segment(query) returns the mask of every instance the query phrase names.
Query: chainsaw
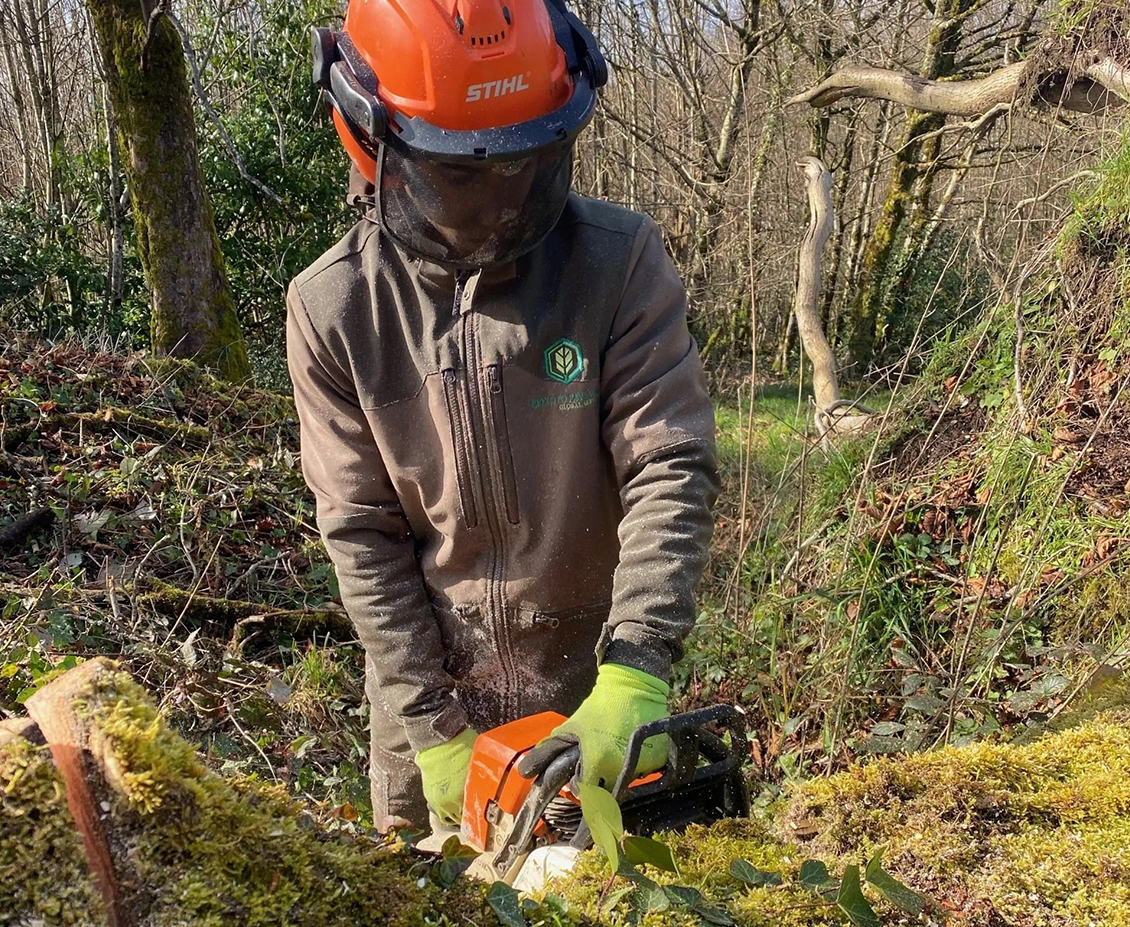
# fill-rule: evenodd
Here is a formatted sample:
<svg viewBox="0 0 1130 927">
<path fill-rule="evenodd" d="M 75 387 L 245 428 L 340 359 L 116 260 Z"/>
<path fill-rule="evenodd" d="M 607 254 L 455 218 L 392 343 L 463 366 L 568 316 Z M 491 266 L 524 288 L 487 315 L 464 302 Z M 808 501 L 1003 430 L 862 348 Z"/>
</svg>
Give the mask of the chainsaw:
<svg viewBox="0 0 1130 927">
<path fill-rule="evenodd" d="M 571 859 L 592 844 L 591 833 L 582 816 L 579 798 L 569 785 L 580 759 L 577 747 L 563 752 L 535 779 L 523 777 L 518 770 L 519 759 L 566 719 L 563 715 L 547 711 L 495 728 L 479 736 L 474 745 L 466 783 L 461 830 L 462 840 L 480 852 L 473 875 L 512 884 L 529 857 L 547 847 L 571 847 Z M 719 704 L 641 725 L 630 738 L 623 767 L 612 791 L 620 806 L 626 832 L 646 836 L 658 831 L 679 830 L 694 822 L 708 824 L 723 818 L 749 815 L 749 798 L 741 770 L 741 752 L 745 739 L 741 714 L 732 706 Z M 658 772 L 632 778 L 644 740 L 657 735 L 667 735 L 669 747 L 666 765 Z"/>
</svg>

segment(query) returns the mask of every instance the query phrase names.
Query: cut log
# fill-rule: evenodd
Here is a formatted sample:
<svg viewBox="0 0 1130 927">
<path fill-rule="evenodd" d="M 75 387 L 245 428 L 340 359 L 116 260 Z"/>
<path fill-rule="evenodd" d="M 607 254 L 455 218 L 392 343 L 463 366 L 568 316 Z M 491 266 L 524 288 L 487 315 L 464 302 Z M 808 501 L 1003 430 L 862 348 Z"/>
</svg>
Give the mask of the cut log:
<svg viewBox="0 0 1130 927">
<path fill-rule="evenodd" d="M 114 663 L 104 658 L 97 658 L 80 665 L 37 691 L 25 702 L 28 713 L 50 746 L 52 756 L 66 787 L 67 803 L 81 836 L 91 871 L 104 903 L 109 927 L 133 927 L 135 921 L 119 888 L 122 882 L 137 884 L 127 855 L 119 853 L 116 861 L 110 853 L 110 837 L 103 823 L 106 818 L 102 804 L 111 794 L 88 724 L 76 713 L 74 705 L 76 696 L 86 691 L 100 678 L 114 673 Z"/>
<path fill-rule="evenodd" d="M 14 718 L 0 721 L 0 749 L 20 738 L 36 746 L 43 746 L 46 742 L 37 725 L 29 718 Z"/>
</svg>

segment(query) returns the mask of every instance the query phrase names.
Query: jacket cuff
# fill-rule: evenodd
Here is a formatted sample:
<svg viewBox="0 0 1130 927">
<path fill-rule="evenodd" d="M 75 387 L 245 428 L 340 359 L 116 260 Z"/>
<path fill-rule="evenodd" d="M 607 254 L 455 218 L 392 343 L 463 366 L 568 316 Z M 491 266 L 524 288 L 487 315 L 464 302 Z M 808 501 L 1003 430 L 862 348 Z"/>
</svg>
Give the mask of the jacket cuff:
<svg viewBox="0 0 1130 927">
<path fill-rule="evenodd" d="M 597 647 L 597 664 L 614 663 L 639 670 L 670 684 L 672 669 L 672 655 L 668 646 L 645 629 L 636 630 L 632 625 L 620 624 L 613 629 L 606 626 Z"/>
<path fill-rule="evenodd" d="M 436 711 L 422 716 L 400 719 L 405 729 L 409 744 L 414 751 L 418 752 L 448 742 L 469 727 L 468 719 L 461 705 L 452 696 Z"/>
</svg>

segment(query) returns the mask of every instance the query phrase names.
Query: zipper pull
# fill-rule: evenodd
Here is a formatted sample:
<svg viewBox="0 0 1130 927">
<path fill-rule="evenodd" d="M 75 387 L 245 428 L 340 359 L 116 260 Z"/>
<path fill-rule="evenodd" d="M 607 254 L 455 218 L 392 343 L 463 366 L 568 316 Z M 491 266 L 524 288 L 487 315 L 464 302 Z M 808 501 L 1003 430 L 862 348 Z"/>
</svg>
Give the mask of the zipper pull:
<svg viewBox="0 0 1130 927">
<path fill-rule="evenodd" d="M 456 374 L 454 368 L 447 368 L 442 371 L 443 381 L 448 384 L 454 383 L 456 379 Z"/>
<path fill-rule="evenodd" d="M 488 377 L 488 381 L 490 392 L 495 394 L 500 393 L 502 388 L 500 379 L 499 368 L 497 364 L 492 364 L 487 367 Z"/>
</svg>

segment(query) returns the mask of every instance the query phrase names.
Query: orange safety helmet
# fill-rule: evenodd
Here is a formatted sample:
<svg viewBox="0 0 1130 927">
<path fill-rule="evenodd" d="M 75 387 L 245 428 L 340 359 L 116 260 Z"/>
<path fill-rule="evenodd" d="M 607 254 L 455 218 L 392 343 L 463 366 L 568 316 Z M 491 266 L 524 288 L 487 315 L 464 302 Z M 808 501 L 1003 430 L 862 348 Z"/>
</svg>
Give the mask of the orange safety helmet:
<svg viewBox="0 0 1130 927">
<path fill-rule="evenodd" d="M 378 213 L 387 232 L 415 254 L 460 268 L 509 260 L 537 244 L 559 217 L 571 184 L 572 143 L 594 114 L 597 89 L 607 81 L 607 66 L 592 35 L 561 0 L 351 0 L 342 32 L 314 28 L 314 78 L 332 107 L 335 127 L 358 171 L 377 188 Z"/>
</svg>

